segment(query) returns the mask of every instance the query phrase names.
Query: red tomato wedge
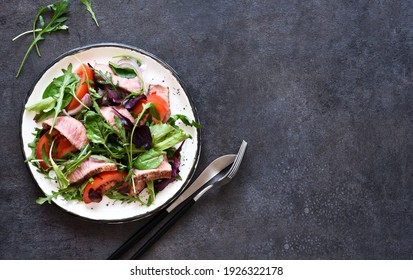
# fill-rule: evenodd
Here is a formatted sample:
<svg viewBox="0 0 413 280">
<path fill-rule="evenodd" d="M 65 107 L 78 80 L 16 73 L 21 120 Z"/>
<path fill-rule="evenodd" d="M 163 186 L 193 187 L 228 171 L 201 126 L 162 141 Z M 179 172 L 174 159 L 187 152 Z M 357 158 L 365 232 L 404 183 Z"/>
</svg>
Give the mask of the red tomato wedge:
<svg viewBox="0 0 413 280">
<path fill-rule="evenodd" d="M 87 204 L 94 202 L 101 202 L 103 193 L 115 185 L 124 181 L 124 178 L 127 176 L 127 172 L 120 173 L 117 171 L 109 171 L 107 172 L 103 172 L 93 177 L 93 181 L 88 183 L 84 190 L 83 195 L 83 201 Z"/>
<path fill-rule="evenodd" d="M 43 154 L 42 150 L 44 149 L 45 154 L 48 159 L 49 157 L 51 143 L 51 139 L 55 137 L 58 133 L 56 130 L 53 130 L 51 134 L 47 132 L 41 136 L 37 144 L 35 152 L 36 158 L 40 160 L 43 160 Z M 47 165 L 45 161 L 40 161 L 40 166 L 45 170 L 51 167 Z"/>
<path fill-rule="evenodd" d="M 135 118 L 139 116 L 138 115 L 142 112 L 143 108 L 143 104 L 146 104 L 148 101 L 144 99 L 140 99 L 142 100 L 139 100 L 137 104 L 133 107 L 132 112 L 132 113 Z"/>
<path fill-rule="evenodd" d="M 73 97 L 71 101 L 65 109 L 68 111 L 72 110 L 78 107 L 80 104 L 78 100 L 82 100 L 82 99 L 89 91 L 87 82 L 87 78 L 90 82 L 90 86 L 94 87 L 93 78 L 94 73 L 93 70 L 87 65 L 83 64 L 73 73 L 76 73 L 80 78 L 80 82 L 78 87 L 76 91 L 76 95 L 77 99 Z"/>
<path fill-rule="evenodd" d="M 59 134 L 55 139 L 55 144 L 56 149 L 52 152 L 52 156 L 59 159 L 64 157 L 67 154 L 71 152 L 73 152 L 77 150 L 77 148 L 71 144 L 71 143 L 67 138 L 62 135 Z M 55 157 L 54 155 L 55 153 Z"/>
<path fill-rule="evenodd" d="M 158 112 L 159 116 L 159 119 L 157 119 L 153 116 L 154 121 L 159 123 L 165 121 L 165 118 L 169 112 L 169 107 L 166 101 L 161 97 L 157 95 L 155 94 L 157 93 L 153 93 L 147 96 L 147 101 L 155 104 L 155 107 Z"/>
<path fill-rule="evenodd" d="M 143 99 L 138 101 L 138 102 L 133 109 L 133 115 L 136 117 L 142 112 L 143 108 L 143 104 L 150 102 L 154 104 L 157 111 L 159 115 L 159 119 L 158 119 L 154 116 L 152 116 L 152 118 L 155 123 L 159 123 L 167 121 L 166 120 L 166 116 L 169 114 L 170 110 L 168 103 L 160 96 L 156 95 L 156 92 L 154 92 L 149 95 L 148 95 L 146 100 Z"/>
<path fill-rule="evenodd" d="M 52 153 L 52 158 L 62 158 L 69 153 L 77 150 L 78 149 L 74 146 L 63 136 L 56 130 L 53 130 L 50 134 L 47 132 L 41 136 L 37 144 L 35 152 L 36 158 L 40 160 L 43 160 L 43 148 L 45 153 L 46 158 L 49 159 L 50 149 L 52 141 L 55 140 Z M 49 167 L 45 161 L 40 161 L 40 166 L 46 171 Z"/>
</svg>

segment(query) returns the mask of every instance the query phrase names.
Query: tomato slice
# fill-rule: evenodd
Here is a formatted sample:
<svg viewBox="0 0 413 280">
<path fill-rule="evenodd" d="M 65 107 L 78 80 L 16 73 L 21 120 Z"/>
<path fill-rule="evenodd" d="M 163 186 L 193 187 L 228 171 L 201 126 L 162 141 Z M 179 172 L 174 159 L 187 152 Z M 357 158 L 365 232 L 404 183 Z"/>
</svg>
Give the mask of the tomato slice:
<svg viewBox="0 0 413 280">
<path fill-rule="evenodd" d="M 147 101 L 155 104 L 155 107 L 158 112 L 159 116 L 159 119 L 158 119 L 153 116 L 152 116 L 155 122 L 159 123 L 165 121 L 166 121 L 165 118 L 168 114 L 170 110 L 168 105 L 166 101 L 160 96 L 156 95 L 156 93 L 155 92 L 147 96 Z"/>
<path fill-rule="evenodd" d="M 73 73 L 76 73 L 80 78 L 80 82 L 78 87 L 76 91 L 76 95 L 77 99 L 73 97 L 71 101 L 65 109 L 68 111 L 72 110 L 78 107 L 80 104 L 78 100 L 82 100 L 82 99 L 89 91 L 88 85 L 87 85 L 86 81 L 88 78 L 90 82 L 90 86 L 94 86 L 93 79 L 94 72 L 88 65 L 84 64 L 83 64 Z"/>
<path fill-rule="evenodd" d="M 118 171 L 106 171 L 108 172 L 103 172 L 93 177 L 93 181 L 88 183 L 84 190 L 83 195 L 83 201 L 87 204 L 94 202 L 100 202 L 102 199 L 102 195 L 108 190 L 115 185 L 122 182 L 127 175 L 126 172 L 119 173 Z"/>
<path fill-rule="evenodd" d="M 36 159 L 43 160 L 43 151 L 42 151 L 44 148 L 45 155 L 48 159 L 49 157 L 51 142 L 51 140 L 56 136 L 58 132 L 54 129 L 50 134 L 47 132 L 42 135 L 39 140 L 36 146 L 35 155 L 36 155 Z M 45 170 L 46 170 L 51 167 L 47 165 L 45 161 L 40 161 L 40 166 Z"/>
<path fill-rule="evenodd" d="M 67 154 L 73 152 L 77 150 L 77 148 L 71 144 L 71 143 L 67 138 L 60 134 L 57 136 L 56 136 L 55 140 L 56 150 L 55 148 L 53 152 L 52 150 L 52 154 L 54 157 L 59 159 L 64 157 Z"/>
<path fill-rule="evenodd" d="M 146 100 L 142 99 L 138 101 L 138 102 L 133 109 L 133 113 L 134 117 L 136 117 L 142 112 L 143 108 L 143 104 L 150 102 L 154 104 L 159 116 L 159 119 L 154 116 L 152 116 L 152 120 L 156 123 L 158 123 L 165 122 L 168 114 L 170 113 L 170 109 L 168 103 L 160 96 L 156 95 L 156 92 L 154 92 L 149 95 L 148 95 Z"/>
<path fill-rule="evenodd" d="M 148 101 L 144 99 L 140 99 L 142 100 L 139 100 L 137 104 L 133 107 L 132 112 L 132 113 L 135 118 L 139 116 L 138 115 L 142 112 L 143 108 L 143 104 L 146 104 Z"/>
<path fill-rule="evenodd" d="M 47 129 L 47 132 L 41 136 L 37 144 L 35 152 L 36 158 L 40 160 L 40 165 L 45 171 L 52 166 L 47 166 L 47 164 L 43 159 L 43 148 L 45 153 L 46 158 L 49 159 L 50 150 L 51 144 L 53 140 L 55 141 L 52 153 L 53 158 L 62 158 L 69 153 L 77 150 L 77 148 L 71 144 L 67 138 L 62 135 L 56 130 L 53 130 L 50 134 Z"/>
</svg>

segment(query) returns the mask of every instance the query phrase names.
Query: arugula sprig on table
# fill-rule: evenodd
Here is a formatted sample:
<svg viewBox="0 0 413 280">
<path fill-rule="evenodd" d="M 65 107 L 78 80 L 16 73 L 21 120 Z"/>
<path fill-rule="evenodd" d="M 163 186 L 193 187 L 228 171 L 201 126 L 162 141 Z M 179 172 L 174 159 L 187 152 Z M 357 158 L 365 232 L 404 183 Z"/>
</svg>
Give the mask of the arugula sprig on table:
<svg viewBox="0 0 413 280">
<path fill-rule="evenodd" d="M 81 0 L 81 4 L 82 3 L 85 5 L 85 9 L 89 12 L 97 27 L 99 27 L 99 25 L 95 14 L 92 8 L 92 4 L 91 1 L 85 0 Z"/>
<path fill-rule="evenodd" d="M 69 12 L 67 0 L 63 0 L 63 1 L 52 4 L 45 7 L 41 7 L 35 17 L 33 24 L 33 28 L 32 32 L 34 37 L 32 42 L 26 52 L 20 65 L 17 73 L 16 78 L 19 76 L 23 66 L 31 50 L 36 46 L 37 53 L 40 58 L 41 55 L 38 46 L 38 42 L 44 40 L 44 35 L 61 30 L 68 30 L 68 26 L 63 23 L 68 19 L 65 15 Z M 52 11 L 53 14 L 48 24 L 45 24 L 43 16 L 47 11 Z M 22 35 L 29 33 L 25 32 L 14 38 L 16 39 Z M 35 28 L 39 25 L 40 23 L 40 28 Z"/>
<path fill-rule="evenodd" d="M 24 35 L 32 33 L 33 35 L 33 39 L 26 52 L 21 62 L 16 75 L 16 78 L 18 78 L 31 50 L 35 48 L 38 55 L 40 58 L 41 54 L 38 45 L 39 42 L 45 40 L 44 35 L 59 31 L 64 31 L 69 29 L 68 25 L 65 24 L 68 18 L 67 15 L 69 12 L 69 0 L 64 0 L 59 2 L 45 6 L 41 6 L 34 19 L 33 23 L 32 30 L 26 31 L 16 36 L 13 41 L 19 38 Z M 92 2 L 87 0 L 81 0 L 81 3 L 85 5 L 86 9 L 90 14 L 95 23 L 99 28 L 98 20 L 97 22 L 96 16 L 92 8 Z M 53 13 L 48 23 L 46 24 L 43 16 L 49 12 Z"/>
</svg>

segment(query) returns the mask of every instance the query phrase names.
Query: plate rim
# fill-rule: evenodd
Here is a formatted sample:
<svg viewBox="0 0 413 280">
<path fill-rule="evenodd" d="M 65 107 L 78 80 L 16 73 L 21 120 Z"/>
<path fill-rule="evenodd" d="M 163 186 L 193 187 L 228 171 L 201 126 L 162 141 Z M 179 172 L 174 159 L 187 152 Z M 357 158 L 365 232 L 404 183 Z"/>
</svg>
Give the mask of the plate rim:
<svg viewBox="0 0 413 280">
<path fill-rule="evenodd" d="M 26 168 L 29 172 L 32 179 L 43 194 L 45 194 L 43 190 L 35 178 L 27 160 L 23 138 L 22 128 L 23 122 L 23 116 L 25 112 L 25 105 L 33 92 L 34 89 L 40 80 L 47 71 L 58 62 L 66 57 L 94 48 L 113 47 L 126 49 L 141 53 L 153 59 L 169 71 L 177 80 L 184 91 L 194 115 L 194 120 L 199 123 L 200 123 L 198 112 L 191 95 L 188 91 L 186 85 L 175 70 L 166 62 L 155 55 L 147 51 L 128 44 L 109 42 L 101 43 L 89 44 L 66 51 L 57 57 L 43 69 L 41 73 L 36 78 L 26 95 L 20 114 L 20 146 Z M 178 191 L 161 206 L 142 214 L 135 216 L 122 219 L 94 219 L 82 216 L 66 209 L 56 203 L 52 200 L 53 204 L 63 211 L 72 215 L 79 219 L 101 224 L 118 224 L 127 223 L 143 219 L 153 215 L 164 209 L 182 193 L 188 186 L 194 176 L 197 167 L 199 162 L 201 151 L 201 129 L 196 128 L 197 134 L 197 144 L 196 146 L 197 150 L 195 154 L 194 162 L 188 174 L 187 178 Z"/>
</svg>

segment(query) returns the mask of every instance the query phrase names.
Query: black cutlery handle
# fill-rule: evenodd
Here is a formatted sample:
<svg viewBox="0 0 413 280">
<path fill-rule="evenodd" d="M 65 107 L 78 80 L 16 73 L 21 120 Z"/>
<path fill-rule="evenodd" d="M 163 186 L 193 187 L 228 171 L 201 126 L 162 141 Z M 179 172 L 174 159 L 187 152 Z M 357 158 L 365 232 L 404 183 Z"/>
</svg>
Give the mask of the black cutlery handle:
<svg viewBox="0 0 413 280">
<path fill-rule="evenodd" d="M 152 229 L 162 221 L 169 213 L 164 209 L 165 210 L 162 210 L 151 219 L 136 232 L 126 241 L 114 252 L 106 259 L 110 260 L 119 259 L 120 257 L 130 249 L 142 238 Z"/>
<path fill-rule="evenodd" d="M 189 201 L 184 204 L 181 208 L 174 213 L 173 211 L 171 214 L 171 219 L 170 217 L 164 225 L 151 236 L 149 240 L 144 243 L 134 254 L 130 259 L 137 259 L 158 240 L 159 240 L 162 235 L 168 231 L 176 222 L 179 218 L 183 216 L 186 212 L 195 202 L 193 199 L 189 199 Z"/>
</svg>

